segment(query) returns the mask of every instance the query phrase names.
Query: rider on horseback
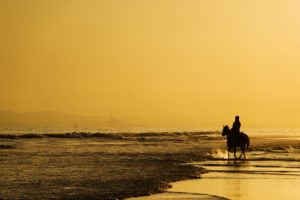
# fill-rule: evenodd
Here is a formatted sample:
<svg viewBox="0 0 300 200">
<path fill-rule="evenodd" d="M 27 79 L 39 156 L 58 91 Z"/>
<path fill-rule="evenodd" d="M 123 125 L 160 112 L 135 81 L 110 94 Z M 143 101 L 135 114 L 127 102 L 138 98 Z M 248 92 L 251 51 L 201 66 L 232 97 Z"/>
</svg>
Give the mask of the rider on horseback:
<svg viewBox="0 0 300 200">
<path fill-rule="evenodd" d="M 233 124 L 232 129 L 233 133 L 238 134 L 240 133 L 240 130 L 241 124 L 239 120 L 239 116 L 235 116 L 235 120 Z"/>
<path fill-rule="evenodd" d="M 229 152 L 233 149 L 235 159 L 237 158 L 236 155 L 236 150 L 238 147 L 241 148 L 242 153 L 240 156 L 244 155 L 244 159 L 246 159 L 246 157 L 245 150 L 249 147 L 250 141 L 248 135 L 240 131 L 241 124 L 239 120 L 239 116 L 236 116 L 232 128 L 230 129 L 227 125 L 223 127 L 222 136 L 226 136 L 227 140 L 228 160 L 229 158 Z"/>
<path fill-rule="evenodd" d="M 239 143 L 240 141 L 240 130 L 241 124 L 239 120 L 239 116 L 235 116 L 235 120 L 234 122 L 231 130 L 233 134 L 234 134 L 236 139 L 236 143 Z"/>
</svg>

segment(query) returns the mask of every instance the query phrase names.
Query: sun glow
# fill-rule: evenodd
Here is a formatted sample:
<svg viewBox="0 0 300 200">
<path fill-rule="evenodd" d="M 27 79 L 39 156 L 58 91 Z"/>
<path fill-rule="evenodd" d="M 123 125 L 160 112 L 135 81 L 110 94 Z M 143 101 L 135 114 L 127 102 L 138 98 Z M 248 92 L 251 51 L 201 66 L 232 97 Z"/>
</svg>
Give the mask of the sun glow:
<svg viewBox="0 0 300 200">
<path fill-rule="evenodd" d="M 0 23 L 1 29 L 0 63 L 1 67 L 0 80 L 1 97 L 0 108 L 15 111 L 35 111 L 50 110 L 83 115 L 98 115 L 113 116 L 129 123 L 142 125 L 191 127 L 208 126 L 219 126 L 230 122 L 235 114 L 241 114 L 243 125 L 255 127 L 299 126 L 300 100 L 299 90 L 300 84 L 299 74 L 300 28 L 299 2 L 293 1 L 253 1 L 249 2 L 233 1 L 182 1 L 178 0 L 148 1 L 131 0 L 127 1 L 41 1 L 1 1 L 0 6 L 1 19 Z"/>
</svg>

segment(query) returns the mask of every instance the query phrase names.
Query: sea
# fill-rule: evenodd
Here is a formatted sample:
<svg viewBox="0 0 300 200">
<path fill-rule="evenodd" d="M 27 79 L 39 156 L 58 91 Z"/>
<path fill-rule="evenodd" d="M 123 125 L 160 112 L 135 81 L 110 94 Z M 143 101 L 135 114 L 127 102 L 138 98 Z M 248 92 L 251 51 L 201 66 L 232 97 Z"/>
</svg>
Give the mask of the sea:
<svg viewBox="0 0 300 200">
<path fill-rule="evenodd" d="M 198 161 L 192 161 L 186 164 L 206 168 L 208 173 L 202 175 L 202 179 L 185 180 L 171 183 L 172 187 L 167 192 L 166 198 L 170 199 L 178 197 L 178 194 L 190 194 L 208 195 L 212 198 L 239 199 L 243 200 L 258 199 L 300 199 L 300 129 L 247 129 L 243 130 L 250 138 L 250 145 L 246 155 L 246 160 L 234 160 L 232 153 L 228 154 L 226 148 L 226 138 L 221 137 L 220 130 L 212 128 L 186 129 L 112 129 L 59 129 L 49 128 L 33 129 L 29 128 L 19 129 L 0 129 L 0 199 L 54 199 L 66 197 L 70 199 L 79 199 L 82 194 L 93 194 L 100 195 L 104 190 L 100 183 L 118 180 L 130 176 L 130 172 L 121 163 L 125 161 L 130 162 L 131 156 L 144 155 L 148 153 L 179 153 L 183 151 L 208 151 L 205 159 Z M 139 198 L 146 199 L 155 199 L 156 195 Z M 105 188 L 113 192 L 115 188 Z M 160 196 L 156 199 L 164 199 Z M 192 195 L 191 198 L 198 199 Z"/>
</svg>

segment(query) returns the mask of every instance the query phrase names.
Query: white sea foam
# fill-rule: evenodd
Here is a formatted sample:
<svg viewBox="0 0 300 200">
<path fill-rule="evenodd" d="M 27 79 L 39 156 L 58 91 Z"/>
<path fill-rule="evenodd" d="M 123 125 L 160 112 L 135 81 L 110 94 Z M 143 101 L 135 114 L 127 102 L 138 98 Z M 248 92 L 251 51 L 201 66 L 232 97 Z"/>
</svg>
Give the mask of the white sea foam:
<svg viewBox="0 0 300 200">
<path fill-rule="evenodd" d="M 215 151 L 212 155 L 214 158 L 219 158 L 228 159 L 228 154 L 227 150 L 218 149 L 216 150 Z"/>
</svg>

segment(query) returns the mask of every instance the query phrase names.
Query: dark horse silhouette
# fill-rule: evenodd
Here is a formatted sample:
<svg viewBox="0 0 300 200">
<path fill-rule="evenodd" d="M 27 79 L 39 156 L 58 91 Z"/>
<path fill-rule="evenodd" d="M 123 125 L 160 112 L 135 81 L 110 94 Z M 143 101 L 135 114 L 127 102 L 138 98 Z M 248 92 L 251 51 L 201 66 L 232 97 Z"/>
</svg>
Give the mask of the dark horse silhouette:
<svg viewBox="0 0 300 200">
<path fill-rule="evenodd" d="M 222 136 L 227 136 L 227 140 L 228 156 L 228 160 L 229 158 L 229 153 L 233 147 L 234 153 L 234 157 L 236 160 L 236 151 L 237 147 L 240 147 L 242 152 L 239 158 L 241 158 L 243 154 L 244 155 L 244 159 L 246 159 L 246 155 L 245 151 L 247 147 L 248 149 L 250 142 L 250 140 L 247 134 L 241 132 L 238 134 L 231 133 L 233 132 L 231 130 L 227 125 L 223 127 Z"/>
</svg>

